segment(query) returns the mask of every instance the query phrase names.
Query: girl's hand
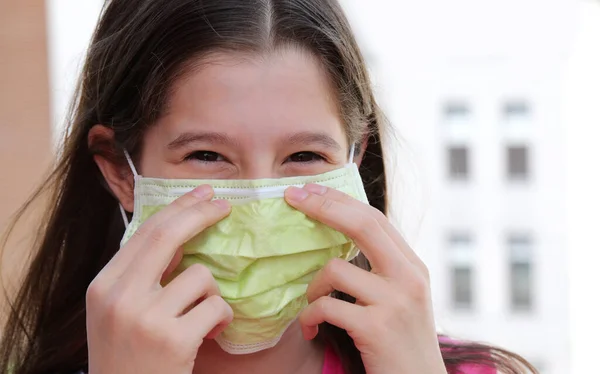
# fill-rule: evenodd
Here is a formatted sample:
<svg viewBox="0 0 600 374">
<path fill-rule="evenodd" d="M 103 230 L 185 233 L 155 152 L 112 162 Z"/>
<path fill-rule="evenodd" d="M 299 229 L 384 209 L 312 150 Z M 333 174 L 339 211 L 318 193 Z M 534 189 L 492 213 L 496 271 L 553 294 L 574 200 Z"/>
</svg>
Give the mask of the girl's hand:
<svg viewBox="0 0 600 374">
<path fill-rule="evenodd" d="M 210 201 L 214 191 L 208 186 L 202 186 L 180 198 L 147 220 L 90 284 L 86 295 L 87 311 L 87 330 L 90 374 L 168 373 L 187 374 L 192 372 L 198 349 L 205 338 L 214 338 L 232 321 L 233 312 L 227 303 L 221 298 L 217 284 L 208 269 L 200 265 L 190 267 L 163 288 L 160 283 L 166 271 L 173 269 L 181 257 L 180 247 L 198 233 L 227 216 L 231 207 L 224 201 Z"/>
<path fill-rule="evenodd" d="M 341 192 L 318 185 L 308 185 L 303 188 L 290 188 L 285 192 L 288 203 L 305 214 L 345 234 L 352 239 L 371 263 L 372 271 L 368 272 L 340 259 L 334 259 L 317 275 L 306 291 L 310 305 L 302 312 L 299 318 L 305 338 L 312 339 L 317 335 L 319 323 L 327 322 L 346 330 L 361 353 L 366 372 L 370 374 L 433 374 L 446 373 L 438 342 L 432 310 L 428 270 L 424 264 L 405 242 L 400 234 L 382 213 L 368 205 L 360 202 Z M 330 297 L 334 289 L 355 297 L 357 301 L 353 304 Z"/>
</svg>

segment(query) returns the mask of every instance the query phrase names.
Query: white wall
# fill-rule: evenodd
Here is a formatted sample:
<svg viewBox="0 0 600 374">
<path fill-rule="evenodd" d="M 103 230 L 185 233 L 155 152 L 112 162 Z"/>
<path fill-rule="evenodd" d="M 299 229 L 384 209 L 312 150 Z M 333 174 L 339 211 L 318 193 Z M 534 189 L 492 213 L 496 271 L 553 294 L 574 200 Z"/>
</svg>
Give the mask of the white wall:
<svg viewBox="0 0 600 374">
<path fill-rule="evenodd" d="M 599 145 L 600 133 L 600 1 L 581 1 L 578 10 L 579 19 L 577 37 L 565 82 L 566 101 L 564 118 L 568 127 L 565 133 L 568 151 L 567 222 L 570 280 L 570 297 L 572 360 L 572 373 L 579 374 L 598 372 L 598 338 L 600 334 L 600 299 L 598 289 L 600 282 L 600 221 L 599 217 L 600 207 L 600 149 Z"/>
<path fill-rule="evenodd" d="M 48 23 L 48 41 L 50 68 L 51 110 L 51 117 L 53 122 L 55 141 L 61 137 L 72 96 L 74 87 L 77 81 L 79 72 L 84 61 L 85 53 L 96 24 L 103 2 L 102 0 L 46 0 Z"/>
</svg>

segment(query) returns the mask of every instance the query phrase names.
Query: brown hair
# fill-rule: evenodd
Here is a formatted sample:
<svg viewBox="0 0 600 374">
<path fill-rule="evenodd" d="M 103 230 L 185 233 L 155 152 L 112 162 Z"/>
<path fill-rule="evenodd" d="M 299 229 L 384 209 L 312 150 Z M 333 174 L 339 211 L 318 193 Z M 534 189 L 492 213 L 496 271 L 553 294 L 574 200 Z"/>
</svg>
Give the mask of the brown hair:
<svg viewBox="0 0 600 374">
<path fill-rule="evenodd" d="M 363 59 L 341 7 L 335 0 L 114 0 L 106 2 L 89 49 L 72 112 L 62 154 L 52 173 L 30 202 L 48 192 L 51 202 L 25 279 L 12 305 L 0 348 L 0 372 L 20 374 L 49 373 L 71 373 L 87 367 L 86 311 L 85 296 L 88 285 L 118 249 L 123 230 L 116 199 L 109 192 L 92 157 L 99 153 L 117 162 L 124 162 L 117 149 L 123 147 L 136 157 L 145 128 L 159 119 L 173 83 L 191 69 L 193 63 L 210 52 L 223 51 L 265 53 L 283 46 L 294 46 L 312 52 L 326 69 L 338 96 L 340 111 L 351 143 L 367 138 L 368 144 L 360 169 L 371 205 L 386 213 L 386 182 L 381 139 L 386 123 L 377 106 Z M 448 369 L 467 362 L 496 367 L 507 373 L 520 373 L 527 368 L 534 371 L 523 359 L 505 351 L 483 345 L 440 343 Z M 320 334 L 338 352 L 349 373 L 365 373 L 359 352 L 346 332 L 331 325 L 324 325 Z M 94 144 L 90 149 L 87 145 L 88 131 L 96 124 L 104 124 L 115 131 L 115 144 Z M 363 257 L 356 260 L 358 266 L 369 269 L 368 261 Z M 340 293 L 337 297 L 353 301 Z"/>
</svg>

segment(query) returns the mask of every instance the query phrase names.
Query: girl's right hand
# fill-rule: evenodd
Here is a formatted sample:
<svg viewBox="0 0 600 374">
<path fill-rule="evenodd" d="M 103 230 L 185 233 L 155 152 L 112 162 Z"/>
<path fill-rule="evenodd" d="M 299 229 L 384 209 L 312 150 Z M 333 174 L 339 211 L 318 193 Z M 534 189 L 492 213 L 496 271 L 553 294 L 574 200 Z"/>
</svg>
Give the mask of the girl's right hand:
<svg viewBox="0 0 600 374">
<path fill-rule="evenodd" d="M 165 274 L 179 258 L 181 246 L 200 232 L 229 215 L 230 207 L 226 201 L 211 201 L 214 192 L 210 186 L 202 186 L 178 199 L 146 221 L 90 284 L 86 295 L 89 374 L 161 373 L 188 374 L 192 372 L 197 352 L 204 339 L 216 337 L 233 319 L 232 309 L 220 296 L 218 287 L 210 271 L 201 265 L 191 266 L 163 288 L 160 283 Z"/>
</svg>

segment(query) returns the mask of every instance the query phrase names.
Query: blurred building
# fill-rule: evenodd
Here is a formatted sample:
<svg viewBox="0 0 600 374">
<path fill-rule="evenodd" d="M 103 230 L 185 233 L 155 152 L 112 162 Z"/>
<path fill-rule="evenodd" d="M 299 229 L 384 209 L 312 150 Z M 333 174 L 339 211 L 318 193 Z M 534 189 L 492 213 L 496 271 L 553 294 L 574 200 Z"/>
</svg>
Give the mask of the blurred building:
<svg viewBox="0 0 600 374">
<path fill-rule="evenodd" d="M 23 202 L 32 190 L 32 186 L 40 181 L 40 177 L 46 166 L 50 152 L 50 132 L 48 73 L 46 42 L 45 6 L 43 0 L 33 0 L 21 1 L 11 0 L 0 2 L 0 171 L 0 225 L 6 222 L 8 218 Z"/>
<path fill-rule="evenodd" d="M 475 339 L 484 339 L 522 353 L 544 373 L 565 373 L 568 361 L 568 284 L 565 218 L 565 148 L 561 118 L 559 55 L 542 55 L 536 65 L 530 61 L 504 60 L 498 56 L 490 61 L 457 61 L 446 66 L 439 75 L 437 120 L 432 123 L 435 135 L 430 139 L 431 157 L 427 162 L 431 172 L 431 207 L 424 222 L 421 245 L 427 247 L 424 253 L 433 273 L 435 302 L 440 324 L 448 333 Z"/>
<path fill-rule="evenodd" d="M 564 134 L 562 85 L 575 27 L 575 1 L 508 0 L 504 1 L 371 1 L 368 7 L 358 0 L 345 0 L 349 13 L 359 30 L 360 42 L 368 52 L 384 106 L 403 140 L 395 155 L 398 164 L 392 169 L 399 175 L 393 187 L 395 209 L 410 241 L 426 261 L 431 271 L 435 311 L 440 330 L 453 336 L 489 342 L 520 353 L 546 374 L 569 374 L 568 269 L 567 265 L 565 204 L 566 152 Z M 409 158 L 414 160 L 417 178 L 426 192 L 417 203 L 407 196 L 404 173 L 411 173 Z"/>
<path fill-rule="evenodd" d="M 43 0 L 2 0 L 0 4 L 0 232 L 4 232 L 5 227 L 10 218 L 25 201 L 39 183 L 49 163 L 51 125 L 50 127 L 47 51 L 46 44 L 46 23 L 45 4 Z M 32 236 L 32 231 L 17 231 L 5 254 L 0 274 L 5 281 L 15 275 L 12 271 L 17 264 L 16 259 L 23 254 L 26 247 L 23 240 Z"/>
</svg>

